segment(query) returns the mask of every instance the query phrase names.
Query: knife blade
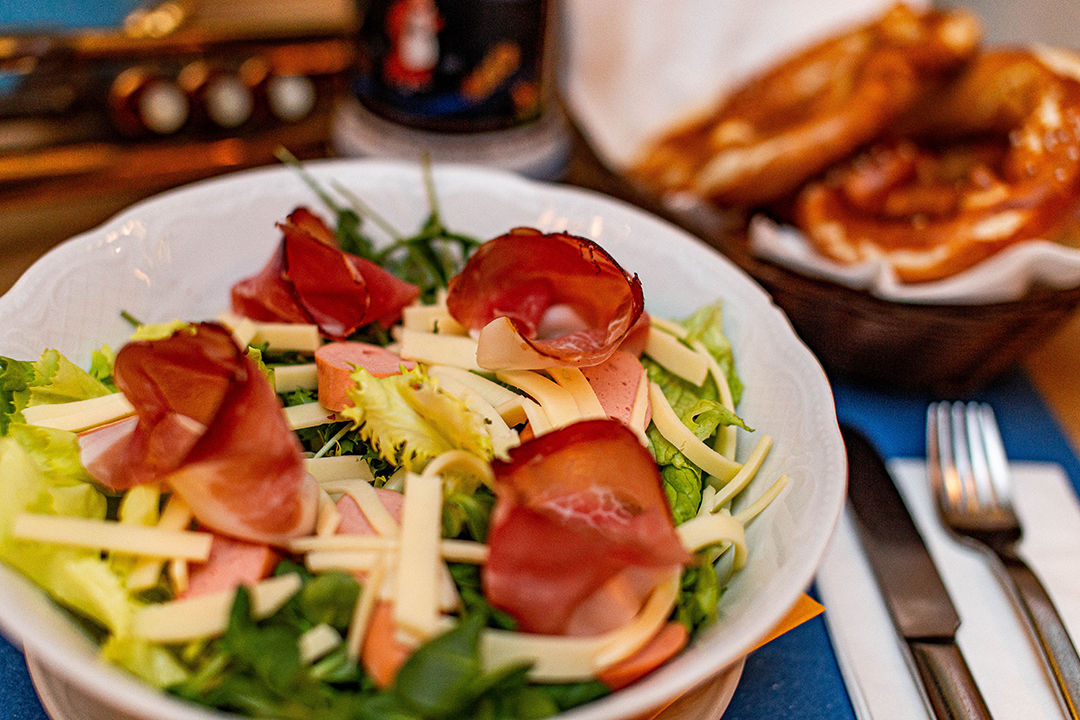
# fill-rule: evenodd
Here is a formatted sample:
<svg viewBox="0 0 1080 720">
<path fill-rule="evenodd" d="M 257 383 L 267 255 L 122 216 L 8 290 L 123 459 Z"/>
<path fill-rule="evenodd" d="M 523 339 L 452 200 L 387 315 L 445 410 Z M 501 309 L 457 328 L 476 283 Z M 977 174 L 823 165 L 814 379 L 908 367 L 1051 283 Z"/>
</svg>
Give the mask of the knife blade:
<svg viewBox="0 0 1080 720">
<path fill-rule="evenodd" d="M 857 533 L 894 625 L 907 650 L 907 655 L 927 705 L 938 720 L 989 720 L 991 715 L 955 640 L 960 618 L 920 534 L 880 455 L 866 437 L 852 427 L 840 426 L 848 456 L 848 497 Z"/>
</svg>

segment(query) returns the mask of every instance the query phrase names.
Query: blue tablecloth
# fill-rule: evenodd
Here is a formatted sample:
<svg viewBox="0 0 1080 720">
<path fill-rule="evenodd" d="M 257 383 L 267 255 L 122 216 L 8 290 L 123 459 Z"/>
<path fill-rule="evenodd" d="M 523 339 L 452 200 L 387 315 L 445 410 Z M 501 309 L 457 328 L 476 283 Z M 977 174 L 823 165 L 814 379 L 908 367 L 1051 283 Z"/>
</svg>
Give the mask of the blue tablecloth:
<svg viewBox="0 0 1080 720">
<path fill-rule="evenodd" d="M 854 714 L 837 665 L 823 617 L 819 616 L 752 653 L 724 720 L 854 720 Z M 1059 426 L 1026 376 L 1016 371 L 973 397 L 991 403 L 998 415 L 1008 453 L 1012 459 L 1056 462 L 1063 465 L 1075 488 L 1080 489 L 1080 465 Z M 839 420 L 860 427 L 887 457 L 918 457 L 925 454 L 924 426 L 926 404 L 937 398 L 909 393 L 889 393 L 835 381 L 833 385 Z M 46 720 L 46 716 L 36 696 L 20 653 L 0 638 L 0 718 L 14 720 Z"/>
</svg>

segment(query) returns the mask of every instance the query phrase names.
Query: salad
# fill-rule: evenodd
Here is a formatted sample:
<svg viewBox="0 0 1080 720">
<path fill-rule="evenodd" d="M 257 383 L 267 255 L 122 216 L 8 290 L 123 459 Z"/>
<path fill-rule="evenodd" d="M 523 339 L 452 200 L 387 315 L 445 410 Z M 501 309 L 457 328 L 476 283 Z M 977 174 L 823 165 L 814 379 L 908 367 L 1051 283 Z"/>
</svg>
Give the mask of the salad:
<svg viewBox="0 0 1080 720">
<path fill-rule="evenodd" d="M 733 503 L 754 476 L 772 443 L 762 434 L 744 462 L 735 461 L 736 427 L 754 433 L 736 413 L 741 388 L 717 303 L 675 322 L 648 315 L 638 279 L 586 238 L 518 227 L 484 243 L 444 228 L 430 185 L 431 213 L 419 232 L 378 248 L 365 234 L 367 224 L 390 227 L 341 187 L 343 202 L 318 187 L 336 226 L 299 207 L 280 222 L 281 243 L 260 273 L 237 280 L 218 318 L 134 326 L 131 341 L 115 351 L 103 346 L 84 369 L 49 349 L 37 359 L 0 359 L 0 560 L 28 576 L 76 616 L 101 643 L 102 655 L 171 694 L 224 710 L 265 717 L 545 717 L 600 697 L 661 666 L 715 619 L 724 582 L 747 561 L 744 529 L 784 487 L 783 475 L 762 496 Z"/>
</svg>

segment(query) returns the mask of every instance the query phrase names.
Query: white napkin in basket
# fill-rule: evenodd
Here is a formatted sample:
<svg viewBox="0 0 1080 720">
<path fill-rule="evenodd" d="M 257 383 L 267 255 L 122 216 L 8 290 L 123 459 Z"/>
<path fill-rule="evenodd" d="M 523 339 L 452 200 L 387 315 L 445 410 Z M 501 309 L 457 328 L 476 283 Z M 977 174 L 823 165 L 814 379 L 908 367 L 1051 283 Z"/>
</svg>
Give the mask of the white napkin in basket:
<svg viewBox="0 0 1080 720">
<path fill-rule="evenodd" d="M 942 527 L 933 508 L 923 460 L 897 459 L 887 463 L 931 553 L 962 620 L 957 640 L 995 720 L 1024 720 L 1062 717 L 1050 681 L 1020 620 L 982 554 L 956 541 Z M 848 515 L 843 516 L 817 578 L 829 630 L 858 718 L 879 720 L 929 718 L 904 659 L 897 638 Z M 1047 587 L 1073 638 L 1080 638 L 1080 505 L 1060 465 L 1043 463 L 1013 463 L 1012 468 L 1016 508 L 1026 531 L 1020 550 Z"/>
</svg>

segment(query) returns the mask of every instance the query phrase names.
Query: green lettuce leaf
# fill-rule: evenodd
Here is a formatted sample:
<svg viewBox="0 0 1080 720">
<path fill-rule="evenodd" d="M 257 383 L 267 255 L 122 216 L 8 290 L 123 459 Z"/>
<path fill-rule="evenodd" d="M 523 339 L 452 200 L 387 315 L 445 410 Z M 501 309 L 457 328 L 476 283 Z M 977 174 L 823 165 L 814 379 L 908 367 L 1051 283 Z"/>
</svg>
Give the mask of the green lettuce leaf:
<svg viewBox="0 0 1080 720">
<path fill-rule="evenodd" d="M 353 406 L 343 409 L 342 415 L 352 420 L 364 441 L 369 442 L 382 458 L 394 465 L 418 472 L 432 459 L 449 450 L 462 449 L 488 461 L 493 457 L 493 448 L 483 417 L 468 408 L 459 398 L 439 390 L 435 382 L 420 368 L 384 378 L 377 378 L 365 369 L 359 368 L 352 376 L 356 384 L 348 394 Z M 461 477 L 453 487 L 457 491 L 478 485 L 478 478 Z"/>
</svg>

